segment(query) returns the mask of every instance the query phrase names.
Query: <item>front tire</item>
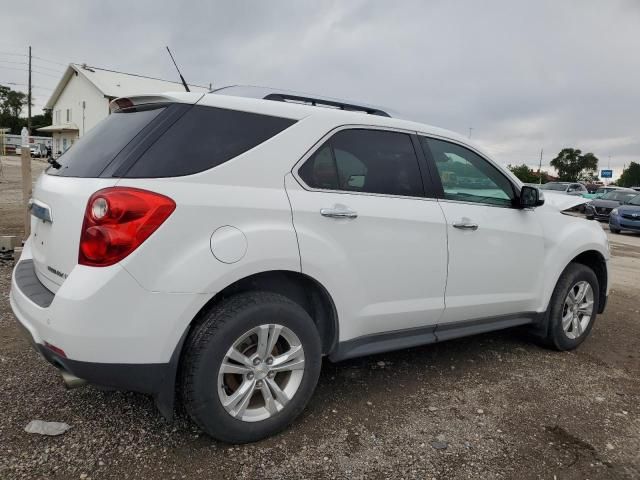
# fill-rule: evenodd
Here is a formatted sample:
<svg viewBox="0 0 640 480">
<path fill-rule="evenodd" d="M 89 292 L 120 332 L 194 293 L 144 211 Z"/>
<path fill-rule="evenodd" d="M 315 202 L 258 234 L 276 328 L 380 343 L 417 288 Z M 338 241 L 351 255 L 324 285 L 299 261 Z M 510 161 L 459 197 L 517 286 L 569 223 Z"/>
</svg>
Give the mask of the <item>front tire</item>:
<svg viewBox="0 0 640 480">
<path fill-rule="evenodd" d="M 549 311 L 549 320 L 546 342 L 549 346 L 561 351 L 574 349 L 580 345 L 590 333 L 596 318 L 599 298 L 599 283 L 594 271 L 582 264 L 572 263 L 565 270 L 559 279 L 551 299 Z"/>
<path fill-rule="evenodd" d="M 181 387 L 184 405 L 191 419 L 213 438 L 230 443 L 248 443 L 270 436 L 286 428 L 303 410 L 313 394 L 321 369 L 321 342 L 314 322 L 303 308 L 282 295 L 266 292 L 248 292 L 233 296 L 214 306 L 190 334 L 185 345 L 186 350 L 183 360 Z"/>
<path fill-rule="evenodd" d="M 619 234 L 621 231 L 620 229 L 612 228 L 610 226 L 610 231 L 615 234 Z"/>
</svg>

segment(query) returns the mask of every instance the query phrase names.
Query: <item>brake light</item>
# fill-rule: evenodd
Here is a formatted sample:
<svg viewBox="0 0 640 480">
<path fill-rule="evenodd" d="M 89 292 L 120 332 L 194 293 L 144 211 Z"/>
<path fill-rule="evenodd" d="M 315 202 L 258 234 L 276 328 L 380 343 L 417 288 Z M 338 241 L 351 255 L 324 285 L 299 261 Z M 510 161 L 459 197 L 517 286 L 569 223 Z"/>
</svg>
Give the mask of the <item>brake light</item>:
<svg viewBox="0 0 640 480">
<path fill-rule="evenodd" d="M 85 212 L 79 248 L 79 264 L 98 267 L 113 265 L 126 257 L 145 241 L 172 213 L 176 206 L 173 200 L 165 196 L 149 191 L 126 187 L 110 187 L 94 193 L 89 199 Z"/>
</svg>

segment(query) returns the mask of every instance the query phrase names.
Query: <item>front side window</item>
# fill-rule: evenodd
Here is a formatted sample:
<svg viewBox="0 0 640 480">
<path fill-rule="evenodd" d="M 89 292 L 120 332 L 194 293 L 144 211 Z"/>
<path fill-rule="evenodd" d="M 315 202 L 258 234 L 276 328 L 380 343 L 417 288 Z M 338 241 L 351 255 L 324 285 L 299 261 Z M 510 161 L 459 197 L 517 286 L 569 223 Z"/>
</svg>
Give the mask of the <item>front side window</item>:
<svg viewBox="0 0 640 480">
<path fill-rule="evenodd" d="M 367 193 L 407 196 L 424 196 L 424 191 L 418 161 L 410 136 L 403 133 L 378 130 L 350 129 L 338 132 L 310 157 L 298 171 L 303 181 L 312 188 Z"/>
<path fill-rule="evenodd" d="M 482 157 L 468 149 L 456 144 L 441 140 L 421 137 L 424 148 L 431 151 L 443 187 L 445 199 L 502 206 L 512 206 L 515 198 L 515 194 L 511 182 L 495 167 Z"/>
</svg>

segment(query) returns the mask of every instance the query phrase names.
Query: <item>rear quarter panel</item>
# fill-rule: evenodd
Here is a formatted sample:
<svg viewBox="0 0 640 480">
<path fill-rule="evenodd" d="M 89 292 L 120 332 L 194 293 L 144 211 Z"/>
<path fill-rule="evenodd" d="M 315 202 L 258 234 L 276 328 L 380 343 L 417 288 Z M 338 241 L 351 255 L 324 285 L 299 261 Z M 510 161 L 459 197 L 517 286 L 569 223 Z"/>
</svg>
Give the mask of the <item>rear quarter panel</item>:
<svg viewBox="0 0 640 480">
<path fill-rule="evenodd" d="M 178 293 L 216 293 L 235 281 L 255 273 L 273 270 L 287 270 L 300 271 L 300 260 L 296 235 L 293 227 L 290 204 L 284 187 L 284 177 L 298 160 L 334 123 L 311 118 L 302 120 L 255 148 L 217 167 L 197 174 L 181 177 L 154 179 L 121 179 L 117 185 L 141 188 L 167 195 L 176 202 L 176 209 L 166 222 L 137 249 L 121 263 L 143 287 L 152 291 Z M 245 255 L 236 263 L 224 263 L 216 259 L 211 250 L 211 236 L 221 226 L 234 226 L 246 236 L 247 247 Z"/>
</svg>

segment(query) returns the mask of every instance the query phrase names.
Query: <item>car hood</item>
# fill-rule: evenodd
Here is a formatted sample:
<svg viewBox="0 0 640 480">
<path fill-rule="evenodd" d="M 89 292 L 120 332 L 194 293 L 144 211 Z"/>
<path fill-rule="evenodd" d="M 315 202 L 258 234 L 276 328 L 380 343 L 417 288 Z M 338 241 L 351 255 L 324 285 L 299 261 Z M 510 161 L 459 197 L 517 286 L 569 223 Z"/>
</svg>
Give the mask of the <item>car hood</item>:
<svg viewBox="0 0 640 480">
<path fill-rule="evenodd" d="M 545 204 L 552 208 L 562 211 L 566 210 L 585 203 L 589 202 L 589 199 L 578 196 L 573 196 L 558 192 L 558 193 L 543 190 Z"/>
<path fill-rule="evenodd" d="M 620 203 L 620 202 L 612 200 L 608 200 L 598 199 L 591 202 L 591 204 L 595 207 L 599 207 L 614 208 L 621 204 Z"/>
<path fill-rule="evenodd" d="M 640 206 L 632 205 L 622 205 L 618 207 L 618 212 L 621 214 L 630 214 L 634 213 L 636 214 L 640 214 Z"/>
</svg>

